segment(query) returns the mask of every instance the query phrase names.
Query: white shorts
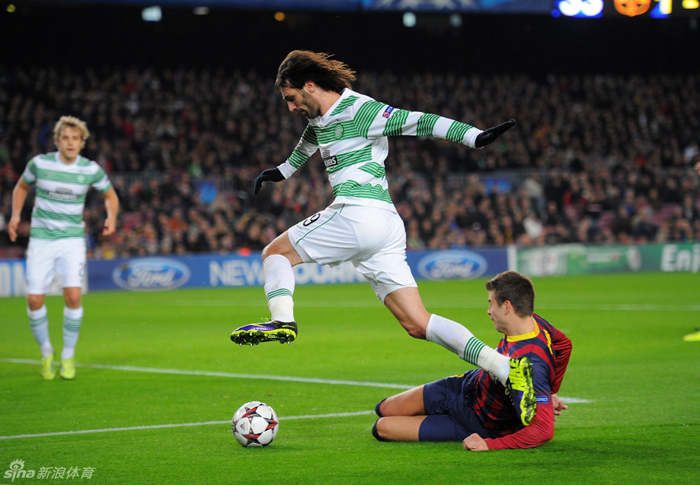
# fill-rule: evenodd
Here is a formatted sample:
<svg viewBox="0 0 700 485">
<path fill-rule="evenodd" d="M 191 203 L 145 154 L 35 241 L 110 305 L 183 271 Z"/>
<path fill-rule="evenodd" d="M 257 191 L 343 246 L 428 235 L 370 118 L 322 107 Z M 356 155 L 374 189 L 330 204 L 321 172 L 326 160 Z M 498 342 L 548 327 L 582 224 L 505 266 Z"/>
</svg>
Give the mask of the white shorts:
<svg viewBox="0 0 700 485">
<path fill-rule="evenodd" d="M 86 272 L 86 244 L 84 239 L 76 238 L 49 240 L 30 238 L 27 256 L 27 293 L 35 295 L 48 295 L 55 274 L 59 275 L 62 287 L 82 287 Z"/>
<path fill-rule="evenodd" d="M 399 215 L 392 211 L 371 207 L 343 204 L 335 204 L 297 224 L 287 231 L 291 243 L 303 261 L 334 266 L 350 260 L 358 272 L 363 275 L 370 284 L 378 298 L 383 302 L 386 295 L 403 287 L 418 287 L 406 261 L 406 235 L 404 225 Z"/>
</svg>

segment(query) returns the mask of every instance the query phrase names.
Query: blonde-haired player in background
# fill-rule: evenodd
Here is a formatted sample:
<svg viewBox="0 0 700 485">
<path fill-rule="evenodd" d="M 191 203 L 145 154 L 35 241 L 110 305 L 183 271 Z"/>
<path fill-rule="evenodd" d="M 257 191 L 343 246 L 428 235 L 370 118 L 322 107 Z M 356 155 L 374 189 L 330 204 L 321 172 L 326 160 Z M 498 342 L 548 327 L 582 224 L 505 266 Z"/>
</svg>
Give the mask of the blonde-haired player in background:
<svg viewBox="0 0 700 485">
<path fill-rule="evenodd" d="M 102 235 L 107 236 L 115 232 L 116 220 L 119 204 L 118 197 L 103 169 L 95 162 L 79 156 L 89 135 L 85 122 L 71 116 L 62 116 L 56 124 L 54 130 L 54 143 L 59 151 L 38 155 L 30 160 L 14 189 L 12 199 L 12 215 L 7 229 L 12 242 L 16 240 L 22 211 L 31 184 L 36 184 L 36 199 L 31 219 L 31 228 L 27 259 L 27 288 L 28 312 L 30 327 L 41 349 L 41 376 L 48 381 L 54 379 L 56 374 L 53 367 L 54 353 L 49 336 L 47 310 L 44 302 L 55 274 L 59 274 L 63 288 L 64 302 L 63 337 L 64 345 L 61 355 L 61 377 L 72 380 L 75 376 L 74 354 L 83 317 L 82 296 L 82 286 L 86 273 L 86 249 L 83 213 L 87 193 L 91 186 L 95 188 L 104 196 L 107 215 Z"/>
</svg>

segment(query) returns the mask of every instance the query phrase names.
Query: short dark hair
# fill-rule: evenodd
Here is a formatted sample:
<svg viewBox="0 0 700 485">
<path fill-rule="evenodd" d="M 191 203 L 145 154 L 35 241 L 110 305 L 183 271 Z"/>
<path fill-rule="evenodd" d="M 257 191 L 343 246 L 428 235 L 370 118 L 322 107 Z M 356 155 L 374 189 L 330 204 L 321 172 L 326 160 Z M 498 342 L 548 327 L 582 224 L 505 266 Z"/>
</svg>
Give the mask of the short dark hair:
<svg viewBox="0 0 700 485">
<path fill-rule="evenodd" d="M 530 315 L 534 312 L 534 305 L 535 293 L 534 286 L 531 280 L 526 276 L 514 271 L 507 271 L 499 274 L 487 282 L 485 286 L 488 291 L 494 291 L 494 295 L 498 305 L 502 305 L 506 300 L 510 301 L 517 315 L 521 317 L 526 317 Z"/>
<path fill-rule="evenodd" d="M 345 63 L 331 59 L 331 54 L 299 50 L 294 50 L 289 53 L 279 67 L 275 83 L 275 88 L 279 93 L 283 87 L 302 89 L 306 82 L 311 81 L 324 90 L 340 93 L 346 88 L 351 88 L 351 82 L 356 79 L 355 74 Z"/>
</svg>

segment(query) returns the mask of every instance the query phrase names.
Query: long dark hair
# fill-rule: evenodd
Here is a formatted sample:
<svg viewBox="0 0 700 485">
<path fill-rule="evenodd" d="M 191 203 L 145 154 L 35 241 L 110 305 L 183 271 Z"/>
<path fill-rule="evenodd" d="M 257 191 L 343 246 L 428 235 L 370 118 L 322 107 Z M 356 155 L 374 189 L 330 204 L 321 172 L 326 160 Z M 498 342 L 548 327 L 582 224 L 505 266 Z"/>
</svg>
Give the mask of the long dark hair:
<svg viewBox="0 0 700 485">
<path fill-rule="evenodd" d="M 356 79 L 355 74 L 345 63 L 331 59 L 331 54 L 299 50 L 294 50 L 288 54 L 279 67 L 275 83 L 275 88 L 279 93 L 283 87 L 289 87 L 297 89 L 301 89 L 307 81 L 311 81 L 326 91 L 332 91 L 340 93 L 346 88 L 351 88 L 351 82 Z"/>
</svg>

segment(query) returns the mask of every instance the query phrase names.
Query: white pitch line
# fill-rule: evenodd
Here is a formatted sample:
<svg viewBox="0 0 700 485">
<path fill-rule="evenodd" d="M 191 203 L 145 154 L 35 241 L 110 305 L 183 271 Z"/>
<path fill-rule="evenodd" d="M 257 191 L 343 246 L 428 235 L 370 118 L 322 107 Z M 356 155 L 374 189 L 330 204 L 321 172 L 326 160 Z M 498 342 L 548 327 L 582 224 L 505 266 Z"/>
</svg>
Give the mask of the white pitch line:
<svg viewBox="0 0 700 485">
<path fill-rule="evenodd" d="M 569 397 L 559 396 L 560 399 L 563 403 L 568 404 L 577 403 L 584 404 L 593 402 L 593 401 L 585 399 Z"/>
<path fill-rule="evenodd" d="M 156 429 L 186 427 L 231 424 L 230 420 L 226 421 L 211 421 L 196 423 L 165 424 L 161 425 L 126 427 L 98 429 L 58 432 L 4 436 L 0 436 L 0 440 L 44 437 L 98 433 Z M 356 416 L 373 414 L 375 411 L 359 411 L 361 412 L 338 413 L 329 414 L 311 415 L 291 416 L 287 417 L 279 416 L 280 421 L 327 418 Z"/>
<path fill-rule="evenodd" d="M 75 363 L 76 367 L 151 373 L 163 374 L 187 375 L 251 379 L 270 380 L 335 385 L 342 385 L 387 388 L 401 389 L 405 390 L 415 387 L 414 385 L 372 382 L 323 379 L 285 376 L 267 375 L 243 374 L 222 372 L 169 369 L 126 366 L 120 366 L 96 364 L 85 364 Z M 0 362 L 6 362 L 22 364 L 40 364 L 40 360 L 24 359 L 0 358 Z"/>
<path fill-rule="evenodd" d="M 334 380 L 295 377 L 226 373 L 220 372 L 149 368 L 126 366 L 117 366 L 97 364 L 75 364 L 78 367 L 152 373 L 180 375 L 191 375 L 236 378 L 286 381 L 337 385 L 350 385 L 387 388 L 408 389 L 416 386 L 400 384 Z M 68 435 L 74 435 L 96 433 L 183 427 L 227 424 L 231 421 L 209 421 L 198 423 L 188 423 L 101 429 L 47 433 L 6 436 L 0 436 L 0 440 Z M 280 417 L 280 420 L 311 419 L 335 417 L 344 417 L 371 414 L 375 411 L 359 411 L 361 412 Z M 30 359 L 0 358 L 0 362 L 39 365 L 41 361 Z M 586 399 L 559 397 L 564 403 L 587 403 L 592 402 Z"/>
<path fill-rule="evenodd" d="M 401 389 L 406 390 L 417 386 L 404 384 L 357 381 L 332 380 L 326 379 L 296 377 L 229 373 L 208 371 L 198 371 L 171 369 L 137 367 L 129 366 L 120 366 L 97 364 L 85 364 L 75 363 L 76 367 L 151 373 L 178 375 L 190 375 L 235 378 L 269 380 L 335 385 L 344 385 Z M 0 358 L 0 362 L 40 365 L 40 361 L 32 359 Z M 593 401 L 579 398 L 560 397 L 561 400 L 567 403 L 589 403 Z"/>
</svg>

